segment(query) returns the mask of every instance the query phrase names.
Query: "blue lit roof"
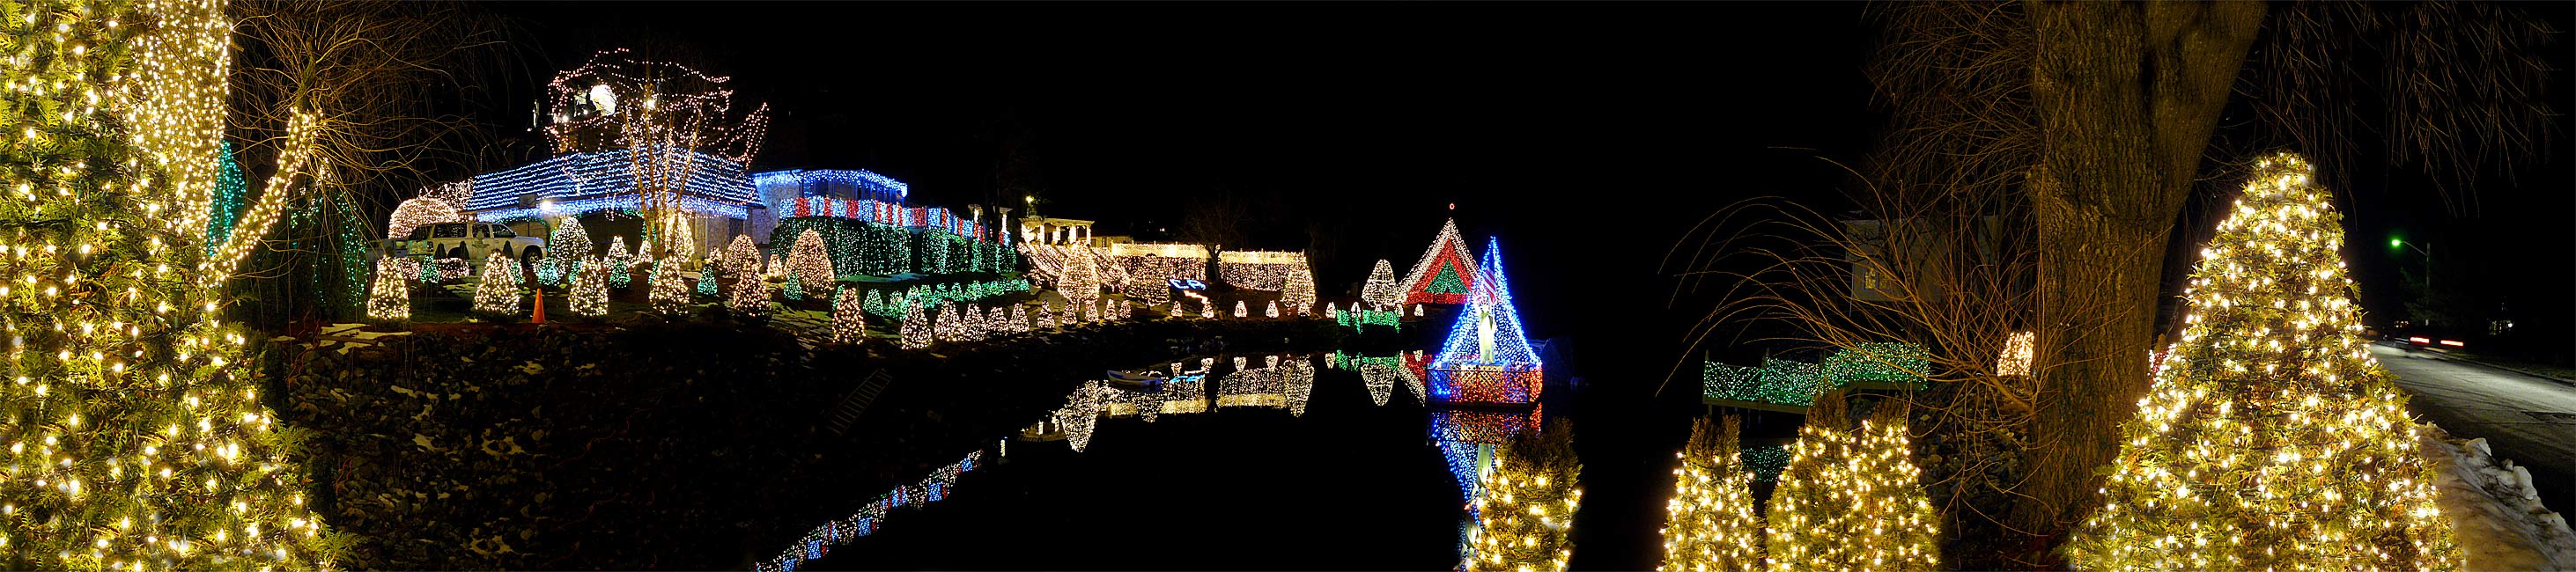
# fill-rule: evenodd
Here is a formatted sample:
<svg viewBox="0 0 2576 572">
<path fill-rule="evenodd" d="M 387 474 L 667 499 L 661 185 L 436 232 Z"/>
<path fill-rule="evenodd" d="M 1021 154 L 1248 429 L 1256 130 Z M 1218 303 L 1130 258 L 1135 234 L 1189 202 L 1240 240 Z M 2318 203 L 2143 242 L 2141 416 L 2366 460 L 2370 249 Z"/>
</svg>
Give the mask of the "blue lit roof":
<svg viewBox="0 0 2576 572">
<path fill-rule="evenodd" d="M 566 154 L 520 167 L 474 176 L 471 181 L 472 196 L 466 200 L 465 210 L 472 211 L 518 207 L 519 196 L 534 193 L 538 200 L 564 201 L 602 197 L 629 192 L 634 179 L 628 154 L 633 151 L 621 149 L 607 152 Z M 691 154 L 690 160 L 699 168 L 685 183 L 684 196 L 735 205 L 756 203 L 754 188 L 744 165 L 708 154 L 682 150 Z"/>
<path fill-rule="evenodd" d="M 756 173 L 751 175 L 757 185 L 794 184 L 804 189 L 803 196 L 815 196 L 823 194 L 815 188 L 818 183 L 838 183 L 859 189 L 865 198 L 901 204 L 908 198 L 908 184 L 887 176 L 862 169 L 790 169 Z"/>
</svg>

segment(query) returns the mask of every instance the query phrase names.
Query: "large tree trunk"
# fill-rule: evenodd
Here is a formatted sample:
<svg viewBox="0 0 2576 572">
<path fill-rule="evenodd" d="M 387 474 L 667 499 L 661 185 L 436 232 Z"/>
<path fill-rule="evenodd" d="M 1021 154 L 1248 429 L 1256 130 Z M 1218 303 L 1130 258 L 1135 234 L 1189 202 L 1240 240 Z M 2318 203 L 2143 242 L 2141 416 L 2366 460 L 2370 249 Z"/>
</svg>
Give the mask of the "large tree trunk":
<svg viewBox="0 0 2576 572">
<path fill-rule="evenodd" d="M 2163 259 L 2172 225 L 2192 187 L 2200 159 L 2266 7 L 2256 2 L 2170 3 L 2034 2 L 2027 5 L 2039 44 L 2033 75 L 2033 104 L 2039 117 L 2041 161 L 2028 182 L 2040 237 L 2036 363 L 2042 393 L 2024 495 L 2011 520 L 2026 531 L 2053 536 L 2091 507 L 2101 479 L 2095 472 L 2116 456 L 2116 425 L 2132 415 L 2149 382 L 2146 367 Z"/>
</svg>

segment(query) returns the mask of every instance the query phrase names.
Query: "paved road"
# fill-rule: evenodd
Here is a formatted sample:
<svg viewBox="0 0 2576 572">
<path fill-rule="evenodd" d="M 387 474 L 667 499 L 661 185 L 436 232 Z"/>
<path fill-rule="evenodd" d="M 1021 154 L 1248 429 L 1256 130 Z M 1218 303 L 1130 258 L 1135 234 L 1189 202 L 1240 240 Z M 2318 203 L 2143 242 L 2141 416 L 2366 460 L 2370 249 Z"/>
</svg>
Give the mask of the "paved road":
<svg viewBox="0 0 2576 572">
<path fill-rule="evenodd" d="M 2409 406 L 2417 415 L 2440 425 L 2456 438 L 2486 437 L 2496 456 L 2529 468 L 2546 505 L 2552 510 L 2570 514 L 2576 510 L 2576 385 L 2476 364 L 2445 359 L 2440 353 L 2375 344 L 2369 349 L 2396 378 L 2399 385 L 2414 394 Z"/>
</svg>

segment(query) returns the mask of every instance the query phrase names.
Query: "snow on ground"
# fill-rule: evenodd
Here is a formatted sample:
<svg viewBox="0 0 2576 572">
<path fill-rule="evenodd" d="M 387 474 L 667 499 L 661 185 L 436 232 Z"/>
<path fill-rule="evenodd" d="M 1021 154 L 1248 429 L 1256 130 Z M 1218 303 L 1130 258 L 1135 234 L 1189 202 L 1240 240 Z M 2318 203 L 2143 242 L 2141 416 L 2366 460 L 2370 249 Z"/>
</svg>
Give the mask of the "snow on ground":
<svg viewBox="0 0 2576 572">
<path fill-rule="evenodd" d="M 2485 439 L 2456 440 L 2438 426 L 2427 422 L 2421 441 L 2426 457 L 2433 460 L 2439 492 L 2438 506 L 2453 519 L 2455 538 L 2468 559 L 2466 570 L 2576 570 L 2576 535 L 2564 517 L 2543 507 L 2529 472 L 2509 459 L 2494 459 Z"/>
</svg>

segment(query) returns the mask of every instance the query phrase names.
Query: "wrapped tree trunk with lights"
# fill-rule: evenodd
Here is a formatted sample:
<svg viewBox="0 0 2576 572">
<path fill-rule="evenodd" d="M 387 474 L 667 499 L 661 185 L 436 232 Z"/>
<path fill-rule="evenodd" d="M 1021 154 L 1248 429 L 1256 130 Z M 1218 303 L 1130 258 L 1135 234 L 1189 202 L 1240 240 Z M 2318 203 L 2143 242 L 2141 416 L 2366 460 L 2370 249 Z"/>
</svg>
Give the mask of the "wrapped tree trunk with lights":
<svg viewBox="0 0 2576 572">
<path fill-rule="evenodd" d="M 246 254 L 280 223 L 282 207 L 308 190 L 318 119 L 307 110 L 292 110 L 274 173 L 221 239 L 208 237 L 216 201 L 234 25 L 219 2 L 142 3 L 0 2 L 0 45 L 15 56 L 0 60 L 0 78 L 20 87 L 0 113 L 13 128 L 12 144 L 0 149 L 13 199 L 0 204 L 0 226 L 16 228 L 7 241 L 19 255 L 0 258 L 0 272 L 19 277 L 0 296 L 20 348 L 10 356 L 15 381 L 0 384 L 0 438 L 8 465 L 0 490 L 0 568 L 94 570 L 144 567 L 179 569 L 330 567 L 334 543 L 308 508 L 310 485 L 296 451 L 296 438 L 261 402 L 264 379 L 246 345 L 255 333 L 220 318 L 232 300 L 223 289 Z"/>
<path fill-rule="evenodd" d="M 1571 424 L 1560 419 L 1542 431 L 1517 434 L 1500 453 L 1500 465 L 1485 476 L 1476 504 L 1477 523 L 1466 569 L 1472 572 L 1565 571 L 1572 552 L 1571 528 L 1583 494 L 1578 484 L 1581 466 L 1572 447 Z"/>
<path fill-rule="evenodd" d="M 2253 179 L 2203 255 L 2191 282 L 2183 337 L 2164 363 L 2136 414 L 2120 426 L 2121 446 L 2095 512 L 2078 527 L 2067 548 L 2071 563 L 2081 568 L 2254 569 L 2281 567 L 2353 569 L 2455 569 L 2463 564 L 2447 521 L 2435 506 L 2432 468 L 2419 453 L 2417 427 L 2404 411 L 2406 398 L 2366 350 L 2353 286 L 2338 255 L 2344 236 L 2327 191 L 2312 184 L 2313 167 L 2295 155 L 2279 154 L 2259 162 Z"/>
<path fill-rule="evenodd" d="M 1768 505 L 1768 560 L 1773 570 L 1928 570 L 1938 565 L 1938 521 L 1919 482 L 1907 434 L 1907 409 L 1901 399 L 1879 401 L 1872 416 L 1855 428 L 1850 425 L 1847 397 L 1841 389 L 1818 395 Z"/>
<path fill-rule="evenodd" d="M 1741 458 L 1738 438 L 1741 418 L 1729 414 L 1721 425 L 1707 418 L 1694 419 L 1691 438 L 1679 455 L 1682 465 L 1675 469 L 1676 481 L 1674 497 L 1667 502 L 1668 518 L 1662 531 L 1665 554 L 1659 572 L 1717 572 L 1754 569 L 1763 566 L 1761 540 L 1763 522 L 1753 509 L 1752 474 Z"/>
</svg>

